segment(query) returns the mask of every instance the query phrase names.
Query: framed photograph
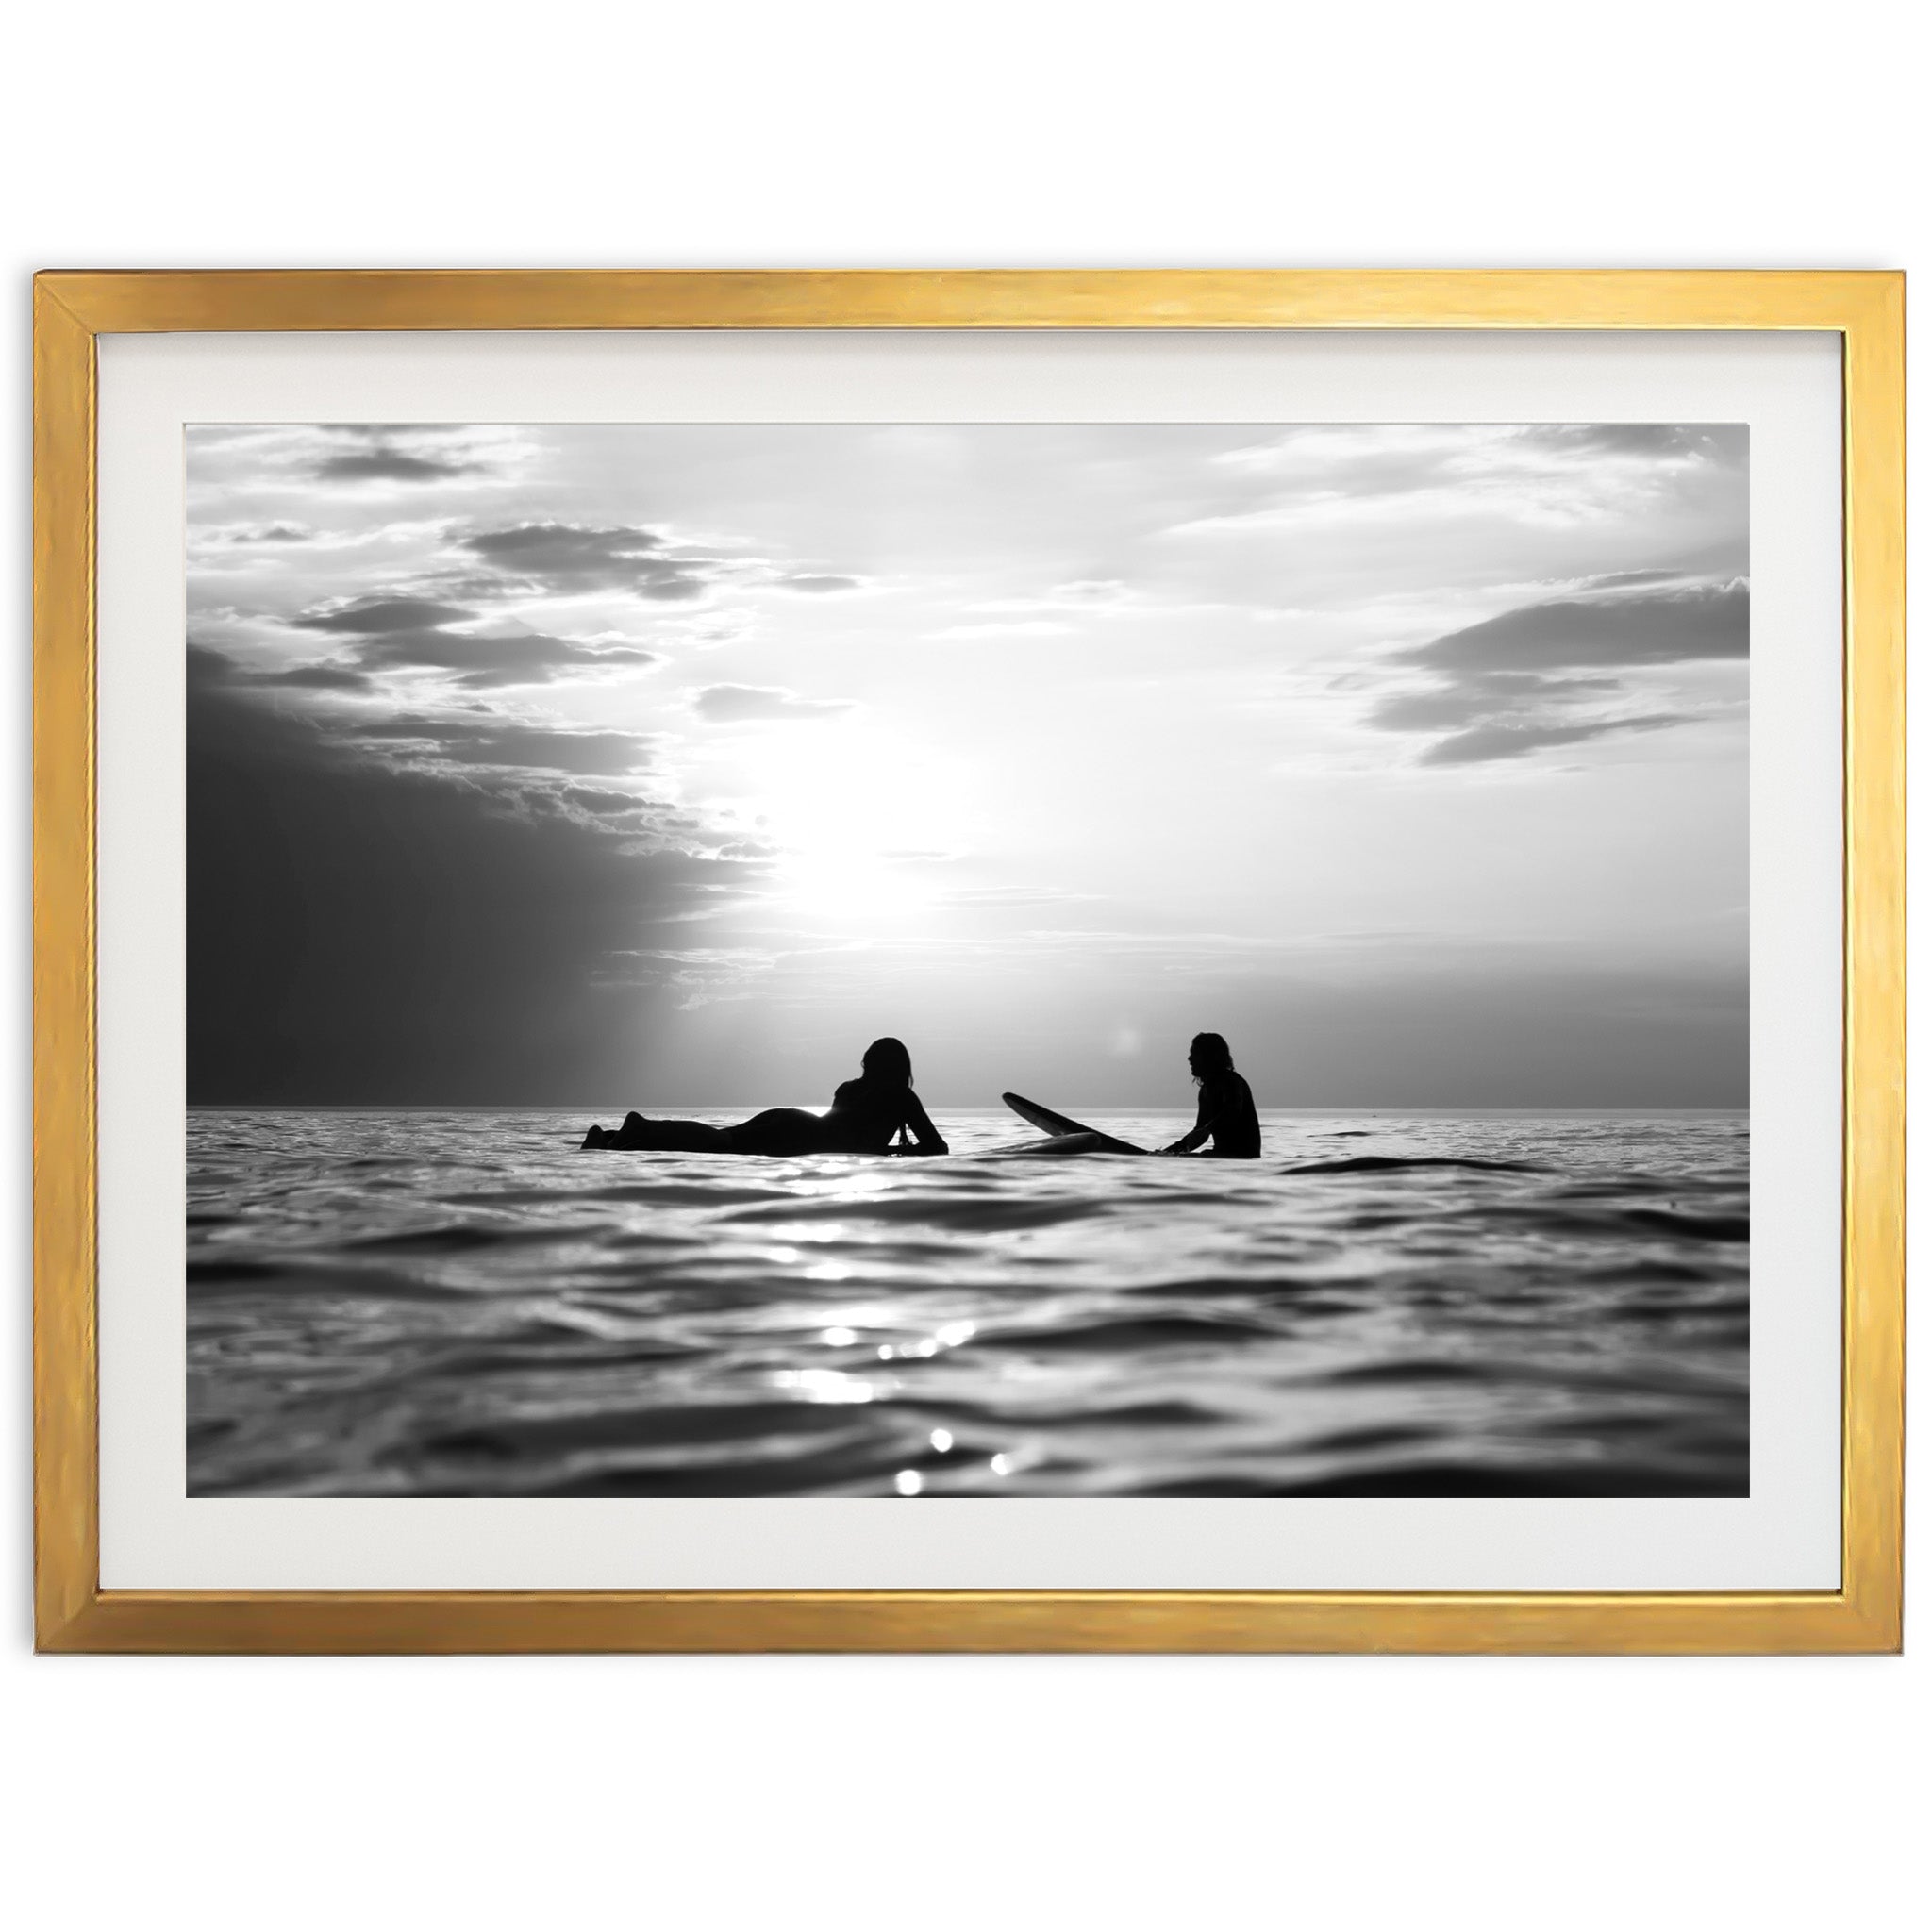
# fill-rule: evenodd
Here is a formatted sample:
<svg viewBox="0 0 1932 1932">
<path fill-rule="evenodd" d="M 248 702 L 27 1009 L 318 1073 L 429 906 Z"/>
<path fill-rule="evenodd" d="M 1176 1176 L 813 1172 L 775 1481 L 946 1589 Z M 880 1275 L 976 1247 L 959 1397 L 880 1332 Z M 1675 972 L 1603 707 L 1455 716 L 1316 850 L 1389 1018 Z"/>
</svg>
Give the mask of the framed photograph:
<svg viewBox="0 0 1932 1932">
<path fill-rule="evenodd" d="M 1883 273 L 58 273 L 35 284 L 35 1319 L 37 1637 L 45 1650 L 969 1650 L 1888 1651 L 1902 1627 L 1903 278 Z"/>
</svg>

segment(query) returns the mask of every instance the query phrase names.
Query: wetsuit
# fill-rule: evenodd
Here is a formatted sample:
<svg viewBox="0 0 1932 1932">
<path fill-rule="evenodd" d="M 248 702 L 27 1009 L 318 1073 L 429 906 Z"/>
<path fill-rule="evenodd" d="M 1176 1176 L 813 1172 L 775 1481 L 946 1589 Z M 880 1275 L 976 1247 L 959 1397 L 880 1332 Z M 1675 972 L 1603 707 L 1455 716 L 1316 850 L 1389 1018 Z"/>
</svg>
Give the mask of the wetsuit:
<svg viewBox="0 0 1932 1932">
<path fill-rule="evenodd" d="M 695 1122 L 647 1119 L 633 1110 L 616 1131 L 591 1126 L 582 1146 L 645 1151 L 711 1152 L 789 1157 L 816 1153 L 886 1153 L 902 1126 L 915 1136 L 918 1154 L 941 1154 L 949 1151 L 911 1088 L 873 1083 L 857 1077 L 837 1088 L 832 1108 L 823 1117 L 799 1108 L 769 1108 L 742 1123 L 722 1127 Z"/>
<path fill-rule="evenodd" d="M 1214 1158 L 1257 1158 L 1262 1151 L 1258 1118 L 1248 1083 L 1230 1068 L 1202 1081 L 1196 1124 L 1172 1150 L 1188 1154 L 1199 1149 L 1203 1141 L 1212 1141 L 1206 1153 Z"/>
</svg>

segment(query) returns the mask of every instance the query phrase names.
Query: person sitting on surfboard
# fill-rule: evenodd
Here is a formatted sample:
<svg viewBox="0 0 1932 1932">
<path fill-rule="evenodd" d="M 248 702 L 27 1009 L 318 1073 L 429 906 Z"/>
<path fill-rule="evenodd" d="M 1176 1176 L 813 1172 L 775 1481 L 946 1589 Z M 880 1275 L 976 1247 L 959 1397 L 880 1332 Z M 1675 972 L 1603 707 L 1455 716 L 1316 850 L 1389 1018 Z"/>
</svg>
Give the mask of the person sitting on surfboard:
<svg viewBox="0 0 1932 1932">
<path fill-rule="evenodd" d="M 1186 1136 L 1157 1152 L 1165 1155 L 1191 1155 L 1212 1140 L 1206 1152 L 1211 1157 L 1246 1158 L 1258 1158 L 1261 1150 L 1258 1118 L 1248 1084 L 1235 1070 L 1228 1045 L 1219 1033 L 1202 1032 L 1193 1037 L 1189 1053 L 1189 1067 L 1200 1090 L 1196 1124 Z"/>
<path fill-rule="evenodd" d="M 838 1086 L 830 1110 L 820 1116 L 799 1108 L 771 1108 L 737 1124 L 720 1127 L 695 1122 L 647 1119 L 633 1110 L 615 1130 L 592 1124 L 582 1143 L 583 1148 L 791 1156 L 815 1153 L 944 1155 L 949 1151 L 912 1088 L 912 1069 L 908 1049 L 895 1037 L 875 1040 L 861 1056 L 861 1075 Z"/>
</svg>

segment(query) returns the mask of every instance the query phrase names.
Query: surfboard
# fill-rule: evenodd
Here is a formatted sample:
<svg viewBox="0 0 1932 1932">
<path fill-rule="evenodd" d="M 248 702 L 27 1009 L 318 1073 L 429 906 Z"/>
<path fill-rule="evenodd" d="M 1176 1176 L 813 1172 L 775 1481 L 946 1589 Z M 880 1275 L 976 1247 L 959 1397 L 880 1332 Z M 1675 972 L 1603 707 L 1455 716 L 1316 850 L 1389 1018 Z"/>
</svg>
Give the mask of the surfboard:
<svg viewBox="0 0 1932 1932">
<path fill-rule="evenodd" d="M 1014 1093 L 1007 1092 L 1002 1095 L 1003 1102 L 1023 1119 L 1044 1134 L 1054 1137 L 1081 1137 L 1083 1144 L 1078 1151 L 1140 1156 L 1150 1152 L 1089 1126 Z"/>
<path fill-rule="evenodd" d="M 1145 1157 L 1154 1153 L 1060 1114 L 1014 1093 L 1004 1093 L 1001 1098 L 1020 1117 L 1048 1138 L 981 1150 L 965 1158 L 1036 1158 L 1095 1154 Z M 625 1147 L 616 1139 L 616 1131 L 593 1124 L 579 1144 L 583 1150 L 605 1150 L 636 1153 L 672 1152 L 676 1150 Z M 798 1158 L 722 1148 L 704 1151 L 736 1158 Z M 888 1149 L 882 1158 L 892 1158 L 899 1150 Z"/>
</svg>

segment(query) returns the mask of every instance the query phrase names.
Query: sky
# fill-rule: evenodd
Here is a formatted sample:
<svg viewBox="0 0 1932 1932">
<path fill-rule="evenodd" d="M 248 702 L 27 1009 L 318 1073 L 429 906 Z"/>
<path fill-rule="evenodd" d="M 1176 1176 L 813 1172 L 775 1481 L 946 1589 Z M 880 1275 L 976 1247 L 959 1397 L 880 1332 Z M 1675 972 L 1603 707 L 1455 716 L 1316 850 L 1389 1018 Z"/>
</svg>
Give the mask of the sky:
<svg viewBox="0 0 1932 1932">
<path fill-rule="evenodd" d="M 823 1106 L 874 1035 L 903 1037 L 929 1105 L 985 1106 L 1013 1088 L 1052 1106 L 1189 1107 L 1189 1037 L 1221 1030 L 1262 1107 L 1738 1107 L 1747 1100 L 1748 447 L 1730 425 L 196 425 L 188 432 L 189 1088 L 192 1104 Z"/>
</svg>

